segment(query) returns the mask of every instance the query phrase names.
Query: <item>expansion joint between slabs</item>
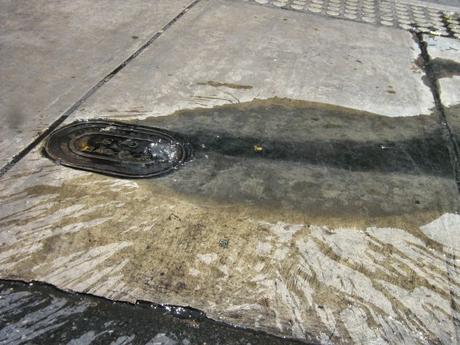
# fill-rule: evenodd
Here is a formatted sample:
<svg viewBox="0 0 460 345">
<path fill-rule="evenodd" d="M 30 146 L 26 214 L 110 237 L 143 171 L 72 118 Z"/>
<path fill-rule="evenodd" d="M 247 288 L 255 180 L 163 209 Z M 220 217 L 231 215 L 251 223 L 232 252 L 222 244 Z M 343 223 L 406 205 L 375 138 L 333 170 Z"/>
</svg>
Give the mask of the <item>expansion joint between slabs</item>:
<svg viewBox="0 0 460 345">
<path fill-rule="evenodd" d="M 68 118 L 73 113 L 90 97 L 100 88 L 113 78 L 118 73 L 122 70 L 133 60 L 138 56 L 156 40 L 176 22 L 201 1 L 202 0 L 194 0 L 158 31 L 146 42 L 120 64 L 88 90 L 84 95 L 73 104 L 31 142 L 21 151 L 17 154 L 4 166 L 0 168 L 0 177 L 10 170 L 10 169 L 36 147 Z"/>
<path fill-rule="evenodd" d="M 432 93 L 436 109 L 439 116 L 439 120 L 443 130 L 443 135 L 449 152 L 455 180 L 460 193 L 460 150 L 459 145 L 456 140 L 451 127 L 447 119 L 444 106 L 441 100 L 439 83 L 434 72 L 430 56 L 427 49 L 427 43 L 424 41 L 422 33 L 414 33 L 414 37 L 419 47 L 424 69 L 427 83 Z"/>
<path fill-rule="evenodd" d="M 453 132 L 447 120 L 444 107 L 441 100 L 439 83 L 436 77 L 431 63 L 431 59 L 427 49 L 427 44 L 423 39 L 423 33 L 414 33 L 414 37 L 420 49 L 423 66 L 427 78 L 427 82 L 432 92 L 435 103 L 436 110 L 439 116 L 439 120 L 443 130 L 443 134 L 450 157 L 458 190 L 460 191 L 460 153 L 459 146 L 454 137 Z M 456 301 L 456 293 L 450 288 L 450 303 L 453 313 L 453 321 L 456 332 L 456 343 L 460 343 L 460 335 L 459 333 L 460 325 L 459 314 L 460 316 L 459 306 Z M 457 268 L 455 264 L 456 260 L 455 255 L 449 255 L 446 259 L 446 265 L 449 284 L 455 284 L 451 276 L 457 272 Z"/>
</svg>

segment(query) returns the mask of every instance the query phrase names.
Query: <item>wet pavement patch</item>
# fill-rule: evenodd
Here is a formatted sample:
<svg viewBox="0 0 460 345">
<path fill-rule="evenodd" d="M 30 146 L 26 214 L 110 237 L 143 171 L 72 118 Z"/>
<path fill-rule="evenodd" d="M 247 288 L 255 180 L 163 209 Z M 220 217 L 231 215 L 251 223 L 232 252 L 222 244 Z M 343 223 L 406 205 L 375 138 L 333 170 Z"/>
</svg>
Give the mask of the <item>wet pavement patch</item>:
<svg viewBox="0 0 460 345">
<path fill-rule="evenodd" d="M 192 309 L 172 306 L 165 306 L 148 303 L 132 304 L 112 301 L 88 295 L 63 292 L 45 284 L 35 283 L 29 284 L 12 281 L 0 281 L 0 344 L 146 344 L 169 345 L 216 344 L 227 345 L 290 344 L 306 344 L 297 341 L 271 336 L 264 333 L 233 327 L 208 319 L 200 312 Z"/>
<path fill-rule="evenodd" d="M 316 221 L 328 223 L 338 216 L 342 225 L 347 218 L 360 219 L 384 226 L 400 226 L 399 221 L 393 223 L 400 215 L 416 221 L 418 227 L 441 210 L 451 210 L 456 206 L 437 197 L 442 183 L 453 179 L 453 169 L 442 131 L 436 116 L 398 117 L 393 118 L 328 104 L 274 98 L 205 109 L 184 110 L 168 116 L 147 118 L 136 123 L 148 126 L 162 127 L 180 135 L 186 135 L 194 149 L 194 159 L 183 169 L 165 179 L 144 183 L 167 186 L 178 193 L 221 205 L 236 204 L 245 207 L 253 206 L 264 209 L 266 213 L 286 217 L 285 211 L 290 212 L 290 222 L 302 221 L 304 216 L 317 217 Z M 381 224 L 382 217 L 387 219 Z"/>
<path fill-rule="evenodd" d="M 455 334 L 451 301 L 457 286 L 455 267 L 446 263 L 443 242 L 453 241 L 443 229 L 449 226 L 450 235 L 458 226 L 458 195 L 445 142 L 436 116 L 390 118 L 343 107 L 284 99 L 269 99 L 206 109 L 183 110 L 168 116 L 145 118 L 135 124 L 167 130 L 187 137 L 194 151 L 194 158 L 176 172 L 157 179 L 124 180 L 60 167 L 45 159 L 31 161 L 16 178 L 18 183 L 6 183 L 0 197 L 6 213 L 0 218 L 2 254 L 0 270 L 3 278 L 44 281 L 62 288 L 132 302 L 142 300 L 196 308 L 215 320 L 313 342 L 351 344 L 362 338 L 364 343 L 385 343 L 384 338 L 394 343 L 450 344 Z"/>
<path fill-rule="evenodd" d="M 386 173 L 421 174 L 436 176 L 452 177 L 452 172 L 449 157 L 441 131 L 436 119 L 430 116 L 402 117 L 391 118 L 352 109 L 325 104 L 275 98 L 270 100 L 262 100 L 207 109 L 185 110 L 169 116 L 148 119 L 138 122 L 148 126 L 161 126 L 179 135 L 186 135 L 197 153 L 196 159 L 206 158 L 206 154 L 218 154 L 223 156 L 283 162 L 287 162 L 293 165 L 299 163 L 307 165 L 325 166 L 350 171 L 366 171 Z"/>
<path fill-rule="evenodd" d="M 415 228 L 447 210 L 452 211 L 456 207 L 445 199 L 436 198 L 443 183 L 453 178 L 453 169 L 442 131 L 435 116 L 398 117 L 392 118 L 348 108 L 319 103 L 275 98 L 206 109 L 183 110 L 168 116 L 149 118 L 130 124 L 107 121 L 76 122 L 53 133 L 45 147 L 47 155 L 64 165 L 121 177 L 155 177 L 172 170 L 188 160 L 193 150 L 193 159 L 179 171 L 163 179 L 145 182 L 153 188 L 166 187 L 184 197 L 189 196 L 199 203 L 236 204 L 245 207 L 254 206 L 264 213 L 286 215 L 287 210 L 292 221 L 302 221 L 306 214 L 320 222 L 330 223 L 333 218 L 340 218 L 340 225 L 352 215 L 353 226 L 358 219 L 383 226 L 401 226 L 399 216 L 416 221 Z M 160 131 L 168 136 L 167 145 L 174 144 L 178 151 L 172 160 L 158 164 L 152 157 L 148 140 L 133 148 L 140 151 L 140 158 L 123 157 L 125 145 L 131 151 L 132 135 L 137 131 L 152 133 L 149 140 L 159 140 L 154 136 Z M 122 129 L 125 136 L 112 142 L 107 141 Z M 109 164 L 101 164 L 101 159 L 106 149 L 109 154 Z M 86 139 L 92 134 L 97 142 Z M 111 159 L 117 154 L 118 162 Z"/>
<path fill-rule="evenodd" d="M 434 59 L 429 62 L 431 63 L 435 79 L 447 78 L 451 78 L 455 76 L 460 76 L 460 63 L 452 60 L 439 58 Z"/>
<path fill-rule="evenodd" d="M 138 126 L 111 121 L 96 120 L 76 122 L 58 129 L 51 134 L 46 143 L 44 149 L 44 154 L 54 161 L 65 166 L 119 177 L 134 178 L 157 177 L 171 172 L 187 161 L 192 154 L 191 147 L 179 137 L 168 131 L 152 127 Z"/>
</svg>

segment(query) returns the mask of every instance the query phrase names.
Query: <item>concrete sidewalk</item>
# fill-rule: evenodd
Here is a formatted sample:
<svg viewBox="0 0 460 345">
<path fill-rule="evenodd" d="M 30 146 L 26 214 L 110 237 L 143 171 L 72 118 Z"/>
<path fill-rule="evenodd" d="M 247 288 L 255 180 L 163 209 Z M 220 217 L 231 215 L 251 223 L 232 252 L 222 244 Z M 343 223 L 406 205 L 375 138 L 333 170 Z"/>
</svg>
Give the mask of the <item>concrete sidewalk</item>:
<svg viewBox="0 0 460 345">
<path fill-rule="evenodd" d="M 0 93 L 0 112 L 4 121 L 0 134 L 0 165 L 4 166 L 8 162 L 62 115 L 72 111 L 76 102 L 87 94 L 89 90 L 109 74 L 189 5 L 192 1 L 184 0 L 154 1 L 137 1 L 128 3 L 108 1 L 75 1 L 71 3 L 59 1 L 21 1 L 1 0 L 0 5 L 0 82 L 2 86 Z"/>
<path fill-rule="evenodd" d="M 1 38 L 1 70 L 7 72 L 10 87 L 1 93 L 0 109 L 8 126 L 2 128 L 1 158 L 8 166 L 0 181 L 0 278 L 47 282 L 59 288 L 130 302 L 138 300 L 194 307 L 218 321 L 319 344 L 460 344 L 458 255 L 460 251 L 459 179 L 460 101 L 460 46 L 450 21 L 447 27 L 450 38 L 408 31 L 376 20 L 374 24 L 333 18 L 329 13 L 311 14 L 305 1 L 263 4 L 258 1 L 202 0 L 192 3 L 183 1 L 123 4 L 81 2 L 72 9 L 63 3 L 33 11 L 25 4 L 3 1 L 6 33 Z M 194 159 L 170 175 L 155 179 L 137 180 L 121 179 L 59 166 L 42 155 L 42 139 L 54 128 L 81 119 L 108 119 L 164 128 L 187 137 L 196 144 Z M 52 43 L 45 19 L 55 16 L 67 23 Z M 31 46 L 38 41 L 29 36 L 27 50 L 13 47 L 39 28 L 46 38 L 41 49 Z M 419 4 L 428 17 L 436 4 Z M 69 24 L 85 18 L 87 31 Z M 351 5 L 337 1 L 343 14 Z M 32 75 L 38 76 L 35 83 L 24 83 Z M 53 78 L 46 88 L 40 87 L 46 78 Z M 72 36 L 84 41 L 73 46 Z M 16 29 L 27 22 L 30 29 Z M 35 58 L 39 63 L 27 68 Z M 382 1 L 371 6 L 381 8 Z"/>
</svg>

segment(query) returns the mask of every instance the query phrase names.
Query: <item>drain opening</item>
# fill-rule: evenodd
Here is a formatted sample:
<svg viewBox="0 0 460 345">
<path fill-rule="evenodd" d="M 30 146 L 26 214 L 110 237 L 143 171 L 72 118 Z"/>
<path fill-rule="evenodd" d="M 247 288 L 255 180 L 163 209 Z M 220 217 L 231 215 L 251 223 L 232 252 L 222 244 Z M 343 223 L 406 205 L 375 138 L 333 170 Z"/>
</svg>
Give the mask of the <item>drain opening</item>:
<svg viewBox="0 0 460 345">
<path fill-rule="evenodd" d="M 112 121 L 94 120 L 76 122 L 58 129 L 51 134 L 44 147 L 45 155 L 54 161 L 61 165 L 83 170 L 91 171 L 107 175 L 128 178 L 143 178 L 160 176 L 171 172 L 190 159 L 192 152 L 191 145 L 178 135 L 162 129 L 128 124 Z"/>
</svg>

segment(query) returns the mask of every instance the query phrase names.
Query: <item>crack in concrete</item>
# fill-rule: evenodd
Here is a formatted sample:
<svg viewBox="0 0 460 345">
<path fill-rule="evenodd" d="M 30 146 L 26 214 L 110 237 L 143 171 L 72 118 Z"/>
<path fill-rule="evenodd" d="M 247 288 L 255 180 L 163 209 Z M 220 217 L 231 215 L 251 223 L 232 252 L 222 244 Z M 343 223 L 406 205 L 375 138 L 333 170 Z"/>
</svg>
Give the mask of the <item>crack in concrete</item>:
<svg viewBox="0 0 460 345">
<path fill-rule="evenodd" d="M 52 123 L 45 129 L 30 143 L 21 151 L 10 159 L 10 161 L 4 166 L 0 168 L 0 178 L 14 166 L 42 141 L 53 131 L 57 128 L 91 96 L 100 88 L 113 78 L 117 74 L 122 70 L 133 60 L 138 56 L 155 41 L 177 21 L 187 13 L 191 9 L 198 4 L 202 0 L 194 0 L 189 4 L 183 10 L 172 19 L 158 31 L 146 42 L 120 64 L 116 67 L 102 79 L 93 86 L 81 97 L 73 104 Z"/>
<path fill-rule="evenodd" d="M 451 160 L 454 171 L 454 176 L 460 193 L 460 149 L 446 115 L 444 106 L 441 99 L 439 81 L 439 75 L 427 49 L 427 43 L 424 41 L 422 33 L 413 33 L 415 40 L 419 47 L 421 54 L 420 54 L 422 65 L 426 75 L 426 83 L 433 95 L 436 111 L 438 113 L 441 127 L 445 132 L 444 136 Z M 460 310 L 456 300 L 455 292 L 451 287 L 449 288 L 450 296 L 450 300 L 452 311 L 452 317 L 455 329 L 456 344 L 460 344 Z M 458 270 L 455 253 L 447 253 L 445 261 L 449 284 L 450 286 L 455 285 L 452 275 L 455 275 Z"/>
<path fill-rule="evenodd" d="M 435 111 L 438 113 L 441 127 L 444 131 L 444 138 L 450 154 L 451 163 L 454 170 L 454 177 L 460 192 L 460 149 L 458 144 L 455 139 L 452 129 L 447 120 L 445 112 L 445 108 L 441 101 L 439 84 L 436 75 L 431 58 L 427 50 L 427 44 L 423 39 L 423 34 L 419 33 L 413 33 L 414 39 L 418 45 L 420 50 L 421 63 L 426 75 L 425 81 L 432 93 L 435 105 Z"/>
</svg>

